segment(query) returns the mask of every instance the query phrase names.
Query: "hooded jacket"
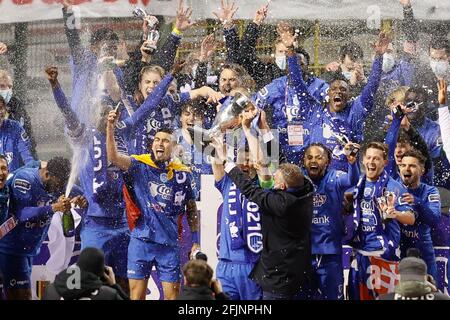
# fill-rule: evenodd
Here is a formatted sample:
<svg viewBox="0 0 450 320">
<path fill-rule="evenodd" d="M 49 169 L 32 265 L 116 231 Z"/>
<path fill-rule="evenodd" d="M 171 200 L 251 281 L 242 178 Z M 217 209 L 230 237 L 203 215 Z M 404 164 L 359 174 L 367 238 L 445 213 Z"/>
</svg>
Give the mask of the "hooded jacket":
<svg viewBox="0 0 450 320">
<path fill-rule="evenodd" d="M 46 288 L 43 300 L 123 300 L 128 299 L 120 287 L 116 285 L 112 286 L 104 285 L 100 278 L 96 274 L 82 270 L 80 273 L 80 284 L 78 287 L 75 280 L 75 272 L 72 272 L 68 269 L 64 270 L 57 275 L 54 282 Z"/>
</svg>

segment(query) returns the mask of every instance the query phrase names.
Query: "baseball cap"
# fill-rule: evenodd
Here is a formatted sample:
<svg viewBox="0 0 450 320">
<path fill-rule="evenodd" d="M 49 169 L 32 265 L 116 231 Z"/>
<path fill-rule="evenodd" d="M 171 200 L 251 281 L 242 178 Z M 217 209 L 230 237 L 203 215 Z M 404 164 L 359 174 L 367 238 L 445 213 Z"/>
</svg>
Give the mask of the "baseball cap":
<svg viewBox="0 0 450 320">
<path fill-rule="evenodd" d="M 428 275 L 427 274 L 427 265 L 422 259 L 414 257 L 406 257 L 400 261 L 398 269 L 400 274 L 400 281 L 425 281 L 424 276 Z"/>
</svg>

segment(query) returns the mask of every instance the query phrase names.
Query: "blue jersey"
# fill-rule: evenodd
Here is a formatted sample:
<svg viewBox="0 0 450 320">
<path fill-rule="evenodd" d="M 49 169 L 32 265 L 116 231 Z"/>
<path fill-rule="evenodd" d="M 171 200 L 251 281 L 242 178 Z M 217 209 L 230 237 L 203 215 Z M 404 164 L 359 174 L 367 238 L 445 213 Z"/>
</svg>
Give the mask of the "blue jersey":
<svg viewBox="0 0 450 320">
<path fill-rule="evenodd" d="M 79 150 L 80 155 L 80 159 L 76 159 L 82 164 L 79 171 L 79 179 L 86 198 L 89 204 L 86 215 L 90 216 L 114 218 L 119 219 L 125 219 L 124 203 L 122 190 L 123 184 L 123 179 L 122 172 L 116 167 L 108 164 L 106 149 L 106 136 L 94 128 L 86 129 L 85 124 L 81 125 L 78 117 L 70 108 L 66 97 L 60 86 L 53 88 L 54 97 L 58 107 L 62 112 L 65 117 L 67 131 L 68 135 Z M 119 132 L 116 132 L 115 137 L 118 151 L 124 154 L 128 154 L 127 148 Z"/>
<path fill-rule="evenodd" d="M 388 146 L 388 164 L 385 169 L 388 174 L 395 180 L 400 181 L 399 170 L 396 162 L 395 155 L 395 151 L 397 144 L 398 136 L 401 125 L 402 118 L 394 117 L 390 127 L 389 128 L 384 141 Z M 421 181 L 428 184 L 433 184 L 434 170 L 433 164 L 429 169 L 427 173 L 421 177 Z"/>
<path fill-rule="evenodd" d="M 400 241 L 400 230 L 399 223 L 394 219 L 383 221 L 378 208 L 377 198 L 375 194 L 375 183 L 371 182 L 366 179 L 361 201 L 357 204 L 361 211 L 361 215 L 358 228 L 356 231 L 356 235 L 352 246 L 360 253 L 364 255 L 380 256 L 388 260 L 394 260 L 398 259 L 398 252 Z M 401 184 L 389 177 L 384 191 L 394 192 L 396 199 L 395 209 L 398 211 L 414 211 L 411 207 L 401 199 L 401 195 L 407 192 Z"/>
<path fill-rule="evenodd" d="M 213 173 L 211 163 L 213 160 L 210 155 L 206 155 L 202 152 L 197 150 L 194 144 L 189 144 L 183 136 L 182 129 L 176 130 L 178 152 L 177 156 L 179 157 L 182 163 L 190 168 L 194 179 L 197 190 L 201 190 L 201 174 L 207 174 L 209 175 Z"/>
<path fill-rule="evenodd" d="M 442 141 L 439 124 L 433 121 L 428 118 L 424 118 L 424 122 L 421 126 L 416 129 L 420 134 L 428 147 L 430 155 L 433 159 L 438 158 L 441 156 L 442 145 Z"/>
<path fill-rule="evenodd" d="M 423 258 L 434 254 L 434 250 L 431 235 L 431 228 L 435 226 L 440 221 L 441 211 L 441 205 L 439 192 L 436 187 L 421 183 L 418 188 L 414 189 L 407 188 L 407 192 L 414 196 L 414 204 L 411 205 L 416 214 L 416 219 L 414 225 L 400 225 L 401 229 L 401 249 L 403 254 L 406 254 L 406 250 L 412 247 L 420 249 Z"/>
<path fill-rule="evenodd" d="M 255 263 L 259 257 L 259 253 L 262 251 L 261 216 L 258 205 L 246 199 L 229 177 L 226 174 L 221 180 L 215 183 L 216 188 L 220 191 L 223 197 L 223 201 L 220 230 L 221 230 L 219 249 L 219 259 L 237 263 Z M 254 222 L 254 226 L 250 226 L 251 232 L 245 232 L 249 229 L 246 225 L 250 222 Z"/>
<path fill-rule="evenodd" d="M 313 214 L 311 232 L 312 254 L 341 254 L 342 250 L 342 240 L 344 232 L 344 226 L 342 217 L 343 199 L 345 190 L 357 184 L 359 176 L 359 169 L 357 163 L 350 165 L 349 163 L 348 173 L 331 169 L 328 170 L 323 178 L 318 181 L 312 180 L 315 188 L 313 199 Z"/>
<path fill-rule="evenodd" d="M 134 105 L 136 112 L 140 111 L 141 113 L 131 123 L 127 120 L 122 121 L 117 124 L 119 130 L 126 131 L 122 135 L 128 139 L 130 152 L 137 154 L 141 154 L 148 153 L 152 142 L 156 133 L 163 127 L 173 128 L 175 125 L 175 116 L 179 113 L 180 107 L 190 99 L 190 93 L 173 94 L 162 95 L 164 96 L 160 99 L 152 99 L 150 95 L 138 109 L 135 103 L 130 96 L 129 99 L 130 104 Z M 171 83 L 169 80 L 167 86 Z"/>
<path fill-rule="evenodd" d="M 0 240 L 0 252 L 13 255 L 24 256 L 34 256 L 38 254 L 41 245 L 46 236 L 53 214 L 51 203 L 57 198 L 46 191 L 39 175 L 39 168 L 30 168 L 24 167 L 17 171 L 9 178 L 8 183 L 10 187 L 10 214 L 14 215 L 19 220 L 19 224 L 9 233 L 5 237 Z"/>
<path fill-rule="evenodd" d="M 382 73 L 380 87 L 379 92 L 383 93 L 383 99 L 386 99 L 389 94 L 396 89 L 401 86 L 411 86 L 414 75 L 414 67 L 413 63 L 402 58 L 396 64 L 392 70 L 386 73 L 384 72 Z"/>
<path fill-rule="evenodd" d="M 300 108 L 309 126 L 309 143 L 317 142 L 326 145 L 332 152 L 333 158 L 329 168 L 345 171 L 347 170 L 347 160 L 342 146 L 336 136 L 343 135 L 353 142 L 360 143 L 363 138 L 364 119 L 368 116 L 373 108 L 375 95 L 379 85 L 381 75 L 382 57 L 379 57 L 374 60 L 371 73 L 367 84 L 364 88 L 360 96 L 348 102 L 346 107 L 340 112 L 336 113 L 330 111 L 328 105 L 324 108 L 320 102 L 314 101 L 313 97 L 300 99 Z M 296 85 L 297 94 L 304 96 L 308 94 L 306 87 L 301 77 L 301 70 L 296 60 L 291 57 L 288 59 L 290 72 L 292 73 L 292 78 L 296 79 Z"/>
<path fill-rule="evenodd" d="M 303 147 L 308 145 L 309 128 L 307 121 L 302 114 L 300 108 L 300 100 L 305 98 L 298 94 L 294 87 L 295 83 L 289 82 L 287 76 L 285 76 L 274 80 L 258 92 L 254 98 L 256 104 L 259 108 L 266 109 L 271 108 L 271 120 L 273 127 L 279 131 L 279 140 L 281 148 L 286 155 L 289 161 L 298 163 L 298 158 L 294 155 L 301 151 Z M 307 93 L 316 100 L 322 102 L 327 98 L 328 84 L 324 81 L 315 77 L 309 77 L 305 84 Z M 290 126 L 292 128 L 300 128 L 303 132 L 303 139 L 295 141 L 289 139 L 288 131 Z"/>
<path fill-rule="evenodd" d="M 193 181 L 192 175 L 185 166 L 180 165 L 173 167 L 170 163 L 166 168 L 165 166 L 157 167 L 150 159 L 150 155 L 141 155 L 139 156 L 132 156 L 132 161 L 127 173 L 132 180 L 132 184 L 136 201 L 138 206 L 141 211 L 141 215 L 137 221 L 136 226 L 132 232 L 132 236 L 140 239 L 152 241 L 161 244 L 171 246 L 176 246 L 178 242 L 178 216 L 186 212 L 185 208 L 188 201 L 196 199 L 196 190 Z M 148 162 L 146 164 L 137 159 Z"/>
<path fill-rule="evenodd" d="M 90 138 L 88 144 L 84 146 L 86 161 L 83 167 L 81 168 L 79 177 L 82 189 L 89 203 L 86 215 L 96 217 L 103 217 L 121 219 L 125 219 L 125 208 L 122 190 L 123 186 L 123 172 L 116 167 L 108 164 L 106 149 L 106 136 L 96 131 Z M 126 154 L 127 151 L 123 143 L 115 143 L 118 147 L 119 152 Z"/>
<path fill-rule="evenodd" d="M 22 127 L 17 121 L 8 119 L 4 119 L 0 125 L 0 154 L 3 154 L 6 158 L 8 163 L 8 167 L 10 172 L 15 170 L 22 166 L 22 165 L 34 160 L 32 156 L 30 151 L 30 147 L 29 138 L 25 131 Z"/>
</svg>

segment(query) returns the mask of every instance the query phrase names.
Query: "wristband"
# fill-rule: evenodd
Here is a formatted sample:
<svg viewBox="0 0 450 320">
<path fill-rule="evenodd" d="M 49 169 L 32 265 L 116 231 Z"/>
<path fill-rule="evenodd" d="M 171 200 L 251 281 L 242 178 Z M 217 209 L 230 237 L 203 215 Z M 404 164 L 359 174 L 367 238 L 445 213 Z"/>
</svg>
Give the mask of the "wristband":
<svg viewBox="0 0 450 320">
<path fill-rule="evenodd" d="M 173 27 L 172 32 L 173 33 L 178 36 L 182 36 L 182 31 L 180 31 L 177 27 Z"/>
<path fill-rule="evenodd" d="M 199 238 L 199 233 L 200 232 L 196 231 L 191 233 L 192 241 L 194 243 L 200 244 L 198 243 L 200 243 Z"/>
</svg>

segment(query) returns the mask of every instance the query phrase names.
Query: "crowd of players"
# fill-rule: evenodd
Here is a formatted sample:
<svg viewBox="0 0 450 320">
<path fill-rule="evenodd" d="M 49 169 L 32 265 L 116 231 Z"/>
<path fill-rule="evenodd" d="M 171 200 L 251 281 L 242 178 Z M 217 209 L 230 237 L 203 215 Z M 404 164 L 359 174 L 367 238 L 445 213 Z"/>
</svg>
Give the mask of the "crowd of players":
<svg viewBox="0 0 450 320">
<path fill-rule="evenodd" d="M 224 291 L 233 300 L 256 300 L 262 298 L 261 287 L 249 277 L 266 241 L 262 238 L 259 207 L 241 194 L 224 170 L 224 163 L 215 158 L 214 150 L 225 138 L 220 134 L 210 145 L 191 133 L 194 126 L 211 127 L 216 114 L 243 96 L 250 100 L 234 123 L 225 128 L 227 153 L 245 173 L 266 189 L 276 188 L 272 174 L 275 165 L 287 162 L 297 164 L 314 185 L 313 216 L 311 223 L 311 274 L 309 283 L 299 288 L 294 297 L 301 299 L 344 299 L 343 243 L 354 248 L 347 295 L 351 299 L 372 299 L 384 291 L 372 283 L 374 268 L 393 270 L 409 248 L 418 248 L 431 276 L 438 277 L 433 245 L 447 245 L 447 231 L 439 228 L 442 223 L 439 187 L 448 189 L 450 115 L 447 106 L 450 48 L 446 33 L 432 35 L 425 60 L 421 59 L 418 26 L 409 0 L 402 0 L 404 43 L 396 48 L 391 34 L 381 33 L 373 45 L 373 62 L 369 74 L 363 69 L 363 50 L 353 41 L 342 45 L 337 62 L 331 62 L 319 78 L 308 71 L 310 56 L 298 43 L 295 31 L 287 22 L 278 25 L 272 61 L 263 61 L 256 53 L 256 43 L 269 9 L 268 5 L 259 8 L 240 39 L 232 19 L 239 8 L 225 0 L 215 14 L 223 26 L 227 57 L 218 71 L 211 67 L 217 44 L 212 34 L 207 36 L 184 63 L 174 60 L 183 32 L 191 26 L 192 9 L 186 8 L 181 0 L 172 32 L 161 46 L 147 39 L 147 25 L 154 17 L 144 19 L 143 40 L 127 61 L 116 60 L 119 38 L 111 29 L 101 28 L 92 33 L 89 47 L 82 44 L 79 31 L 70 25 L 73 13 L 69 0 L 63 4 L 63 17 L 71 58 L 72 94 L 68 98 L 58 80 L 58 69 L 50 65 L 45 71 L 57 105 L 65 120 L 65 133 L 79 158 L 78 185 L 65 194 L 71 170 L 71 162 L 58 156 L 46 162 L 37 160 L 29 117 L 13 94 L 11 75 L 0 69 L 0 115 L 1 119 L 0 194 L 0 267 L 5 295 L 9 299 L 31 299 L 31 263 L 46 236 L 53 214 L 68 212 L 73 206 L 82 214 L 81 248 L 96 247 L 105 253 L 106 264 L 113 268 L 117 281 L 135 300 L 144 299 L 151 270 L 154 265 L 162 284 L 165 299 L 175 299 L 179 293 L 181 276 L 179 230 L 185 216 L 189 225 L 193 253 L 200 250 L 199 219 L 196 204 L 201 188 L 201 174 L 213 174 L 223 200 L 218 266 L 215 271 Z M 7 47 L 0 43 L 0 54 L 7 54 Z"/>
</svg>

